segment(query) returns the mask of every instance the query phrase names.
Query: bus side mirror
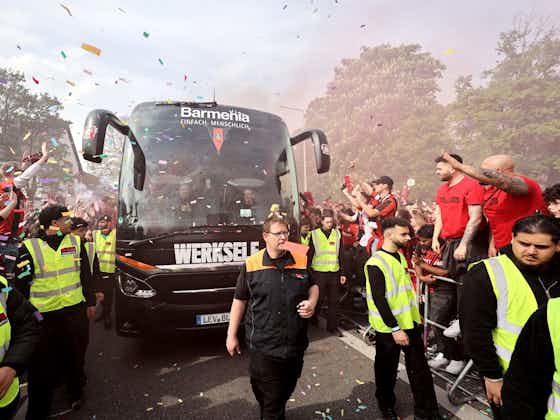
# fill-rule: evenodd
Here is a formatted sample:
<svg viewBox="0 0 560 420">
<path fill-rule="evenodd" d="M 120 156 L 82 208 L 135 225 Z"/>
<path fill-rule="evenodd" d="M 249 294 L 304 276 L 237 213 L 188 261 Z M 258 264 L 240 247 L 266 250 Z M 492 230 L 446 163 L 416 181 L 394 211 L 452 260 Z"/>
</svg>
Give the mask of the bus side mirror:
<svg viewBox="0 0 560 420">
<path fill-rule="evenodd" d="M 145 157 L 143 152 L 128 125 L 124 123 L 115 115 L 109 111 L 105 110 L 94 110 L 89 113 L 86 119 L 82 139 L 83 158 L 91 162 L 98 163 L 102 161 L 107 126 L 110 125 L 122 134 L 128 137 L 134 154 L 134 175 L 133 180 L 135 189 L 142 190 L 144 185 L 146 168 Z"/>
<path fill-rule="evenodd" d="M 311 139 L 314 147 L 315 156 L 317 171 L 318 174 L 328 172 L 330 167 L 330 153 L 327 138 L 323 131 L 316 129 L 311 129 L 298 134 L 290 139 L 292 145 L 295 145 L 306 140 Z"/>
</svg>

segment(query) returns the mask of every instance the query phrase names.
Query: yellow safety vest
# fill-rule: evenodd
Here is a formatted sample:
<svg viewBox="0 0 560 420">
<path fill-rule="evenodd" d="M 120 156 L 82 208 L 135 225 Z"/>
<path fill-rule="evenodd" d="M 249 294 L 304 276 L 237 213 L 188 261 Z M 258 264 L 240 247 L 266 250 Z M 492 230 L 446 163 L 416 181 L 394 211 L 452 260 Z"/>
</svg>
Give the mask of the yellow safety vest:
<svg viewBox="0 0 560 420">
<path fill-rule="evenodd" d="M 94 245 L 99 262 L 100 270 L 103 273 L 114 273 L 116 270 L 115 258 L 116 260 L 116 231 L 113 229 L 106 237 L 98 230 L 94 231 L 93 240 Z"/>
<path fill-rule="evenodd" d="M 306 236 L 302 235 L 300 237 L 300 243 L 304 245 L 309 245 L 311 237 L 311 235 L 309 232 Z"/>
<path fill-rule="evenodd" d="M 548 411 L 545 420 L 560 420 L 560 298 L 555 298 L 548 301 L 547 310 L 547 321 L 554 353 L 555 372 L 554 372 L 552 384 L 552 392 L 548 400 Z"/>
<path fill-rule="evenodd" d="M 485 265 L 491 281 L 493 290 L 497 301 L 497 326 L 492 332 L 493 341 L 504 375 L 507 371 L 516 342 L 523 327 L 529 318 L 538 308 L 537 302 L 531 289 L 525 278 L 506 254 L 487 259 L 482 261 Z"/>
<path fill-rule="evenodd" d="M 368 266 L 377 266 L 382 272 L 385 279 L 385 296 L 391 310 L 397 321 L 400 328 L 404 330 L 414 328 L 414 323 L 421 324 L 421 319 L 417 303 L 417 299 L 408 270 L 408 266 L 405 257 L 399 251 L 400 261 L 383 251 L 379 251 L 370 257 L 364 266 L 364 270 L 366 278 L 366 299 L 368 307 L 369 319 L 370 324 L 375 331 L 386 333 L 392 332 L 392 329 L 385 324 L 378 310 L 375 305 L 372 294 L 368 270 Z"/>
<path fill-rule="evenodd" d="M 312 231 L 310 236 L 314 247 L 315 252 L 311 264 L 311 269 L 320 272 L 336 272 L 340 270 L 338 258 L 341 239 L 341 235 L 339 230 L 333 228 L 328 239 L 320 228 Z"/>
<path fill-rule="evenodd" d="M 93 242 L 85 242 L 84 244 L 86 252 L 88 256 L 88 260 L 91 272 L 93 273 L 93 267 L 94 259 L 96 254 L 95 251 L 95 247 Z"/>
<path fill-rule="evenodd" d="M 30 288 L 30 302 L 41 312 L 49 312 L 72 306 L 84 301 L 80 276 L 80 238 L 72 234 L 66 234 L 55 252 L 46 242 L 38 238 L 27 239 L 23 242 L 32 256 L 34 268 L 34 278 Z"/>
<path fill-rule="evenodd" d="M 11 290 L 6 279 L 2 276 L 0 276 L 0 285 L 2 289 L 0 293 L 0 363 L 4 360 L 5 355 L 9 349 L 11 337 L 11 327 L 7 312 L 7 302 L 10 289 Z M 0 408 L 5 407 L 14 401 L 19 393 L 19 380 L 17 375 L 13 380 L 4 396 L 0 400 Z"/>
</svg>

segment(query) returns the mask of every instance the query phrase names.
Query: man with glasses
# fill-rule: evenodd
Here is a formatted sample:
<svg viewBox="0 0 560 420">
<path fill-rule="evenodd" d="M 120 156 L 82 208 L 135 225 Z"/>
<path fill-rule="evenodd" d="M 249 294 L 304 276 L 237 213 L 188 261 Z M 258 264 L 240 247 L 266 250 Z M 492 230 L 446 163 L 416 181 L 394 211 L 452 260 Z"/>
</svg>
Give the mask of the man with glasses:
<svg viewBox="0 0 560 420">
<path fill-rule="evenodd" d="M 288 219 L 275 211 L 265 222 L 263 228 L 263 238 L 266 244 L 266 248 L 247 258 L 238 278 L 234 299 L 232 304 L 226 346 L 230 355 L 240 354 L 240 344 L 237 337 L 238 330 L 246 310 L 245 323 L 246 339 L 250 354 L 250 373 L 252 389 L 260 407 L 260 419 L 285 419 L 285 405 L 295 388 L 302 371 L 304 353 L 309 343 L 307 334 L 308 320 L 313 316 L 319 295 L 319 288 L 313 281 L 307 270 L 307 256 L 286 250 L 289 233 Z"/>
</svg>

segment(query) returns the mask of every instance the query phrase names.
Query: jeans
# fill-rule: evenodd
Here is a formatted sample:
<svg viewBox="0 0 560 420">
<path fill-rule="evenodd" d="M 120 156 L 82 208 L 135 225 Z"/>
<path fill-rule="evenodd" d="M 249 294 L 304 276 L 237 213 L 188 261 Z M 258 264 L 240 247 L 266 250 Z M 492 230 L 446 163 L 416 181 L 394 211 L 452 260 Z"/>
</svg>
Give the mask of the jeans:
<svg viewBox="0 0 560 420">
<path fill-rule="evenodd" d="M 430 312 L 429 319 L 444 326 L 448 326 L 453 320 L 457 318 L 457 300 L 456 287 L 445 287 L 438 286 L 430 297 Z M 443 353 L 448 360 L 461 360 L 462 358 L 460 347 L 456 340 L 452 338 L 445 337 L 442 330 L 438 327 L 434 327 L 434 332 L 436 339 L 438 350 Z"/>
</svg>

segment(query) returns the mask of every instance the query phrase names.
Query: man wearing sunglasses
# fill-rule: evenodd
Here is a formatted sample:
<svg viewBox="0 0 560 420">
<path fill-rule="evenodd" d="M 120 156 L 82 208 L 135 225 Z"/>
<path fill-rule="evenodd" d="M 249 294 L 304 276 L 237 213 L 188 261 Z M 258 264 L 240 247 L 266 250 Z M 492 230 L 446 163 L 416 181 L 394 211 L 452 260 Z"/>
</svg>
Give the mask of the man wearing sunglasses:
<svg viewBox="0 0 560 420">
<path fill-rule="evenodd" d="M 260 419 L 285 419 L 285 406 L 295 388 L 302 371 L 304 353 L 309 343 L 307 334 L 308 320 L 313 316 L 319 295 L 319 288 L 313 281 L 307 270 L 307 256 L 286 250 L 285 245 L 290 235 L 287 217 L 275 212 L 265 221 L 263 228 L 263 238 L 266 244 L 266 248 L 247 258 L 238 278 L 235 294 L 231 309 L 226 344 L 227 350 L 230 355 L 240 354 L 240 344 L 237 337 L 238 330 L 245 313 L 245 334 L 250 357 L 250 373 L 252 389 L 260 407 Z"/>
</svg>

